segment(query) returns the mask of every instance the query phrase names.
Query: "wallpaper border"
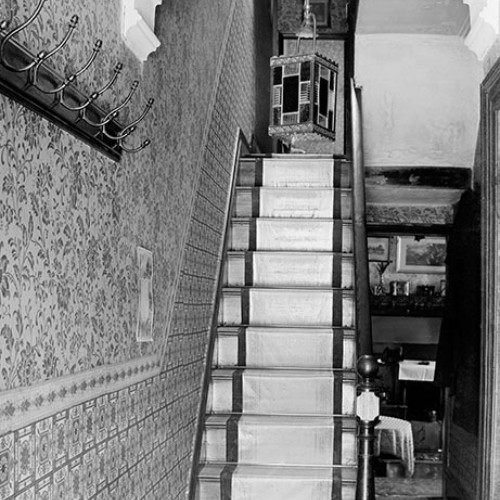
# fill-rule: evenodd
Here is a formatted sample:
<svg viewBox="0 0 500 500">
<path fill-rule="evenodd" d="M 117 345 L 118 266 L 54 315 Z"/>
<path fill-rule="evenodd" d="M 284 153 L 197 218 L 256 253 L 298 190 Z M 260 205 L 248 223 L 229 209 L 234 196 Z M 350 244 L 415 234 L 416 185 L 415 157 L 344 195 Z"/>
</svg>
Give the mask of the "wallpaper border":
<svg viewBox="0 0 500 500">
<path fill-rule="evenodd" d="M 134 384 L 155 376 L 160 373 L 160 361 L 157 355 L 153 355 L 128 361 L 120 364 L 102 366 L 83 372 L 50 380 L 36 385 L 14 389 L 0 393 L 0 428 L 5 432 L 15 430 L 78 404 L 98 397 L 110 392 L 117 391 Z"/>
</svg>

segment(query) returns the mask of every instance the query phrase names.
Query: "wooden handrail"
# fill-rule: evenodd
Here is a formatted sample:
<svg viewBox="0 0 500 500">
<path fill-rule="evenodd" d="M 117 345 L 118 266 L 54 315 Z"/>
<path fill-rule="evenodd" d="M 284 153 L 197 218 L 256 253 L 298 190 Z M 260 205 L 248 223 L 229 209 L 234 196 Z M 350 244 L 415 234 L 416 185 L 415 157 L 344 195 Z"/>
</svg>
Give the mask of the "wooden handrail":
<svg viewBox="0 0 500 500">
<path fill-rule="evenodd" d="M 353 180 L 353 218 L 354 248 L 354 259 L 356 282 L 356 310 L 358 338 L 358 355 L 372 354 L 372 336 L 370 306 L 369 274 L 366 232 L 366 219 L 365 182 L 363 158 L 360 90 L 356 88 L 351 78 L 350 87 L 351 114 Z"/>
<path fill-rule="evenodd" d="M 365 182 L 362 143 L 362 132 L 360 90 L 356 88 L 351 78 L 350 87 L 353 182 L 353 215 L 354 255 L 356 298 L 356 311 L 358 350 L 359 357 L 357 367 L 359 379 L 357 405 L 358 427 L 358 468 L 356 494 L 356 500 L 375 500 L 374 465 L 374 450 L 375 428 L 379 415 L 379 399 L 375 380 L 378 370 L 378 364 L 373 354 L 370 305 L 369 275 L 366 230 L 366 221 Z"/>
<path fill-rule="evenodd" d="M 201 396 L 199 401 L 197 422 L 193 445 L 193 456 L 190 473 L 188 499 L 195 500 L 196 485 L 204 428 L 206 411 L 206 407 L 208 396 L 214 349 L 218 326 L 219 304 L 223 286 L 224 262 L 229 243 L 231 218 L 233 211 L 239 163 L 242 156 L 249 154 L 251 150 L 245 137 L 240 128 L 238 130 L 235 145 L 231 175 L 230 190 L 225 210 L 226 216 L 222 246 L 219 254 L 219 258 L 217 276 L 217 290 L 210 328 L 210 336 L 205 357 L 205 367 L 202 385 Z"/>
</svg>

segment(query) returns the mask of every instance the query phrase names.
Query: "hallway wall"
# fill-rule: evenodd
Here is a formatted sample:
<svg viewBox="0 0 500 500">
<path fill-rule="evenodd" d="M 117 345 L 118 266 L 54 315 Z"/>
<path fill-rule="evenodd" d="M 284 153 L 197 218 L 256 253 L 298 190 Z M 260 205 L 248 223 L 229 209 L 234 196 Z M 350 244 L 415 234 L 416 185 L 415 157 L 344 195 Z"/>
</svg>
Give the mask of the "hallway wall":
<svg viewBox="0 0 500 500">
<path fill-rule="evenodd" d="M 445 35 L 434 35 L 390 33 L 386 34 L 361 34 L 356 36 L 356 83 L 363 88 L 365 162 L 367 166 L 399 167 L 403 166 L 432 167 L 472 167 L 477 136 L 479 101 L 479 85 L 483 77 L 483 70 L 474 53 L 467 48 L 461 38 Z"/>
<path fill-rule="evenodd" d="M 73 41 L 54 62 L 61 72 L 69 73 L 83 63 L 97 37 L 103 37 L 105 51 L 78 84 L 85 93 L 103 85 L 118 60 L 124 61 L 123 74 L 102 105 L 109 108 L 122 99 L 134 77 L 141 81 L 141 88 L 130 107 L 129 120 L 136 116 L 149 97 L 156 97 L 154 108 L 135 140 L 151 137 L 152 145 L 144 151 L 115 163 L 11 100 L 0 96 L 0 355 L 0 459 L 8 471 L 0 477 L 0 497 L 39 498 L 51 491 L 56 499 L 72 490 L 74 498 L 87 498 L 100 491 L 123 496 L 175 499 L 185 497 L 201 380 L 215 288 L 215 279 L 234 142 L 238 127 L 250 138 L 255 122 L 254 16 L 266 15 L 264 2 L 241 0 L 195 1 L 169 0 L 158 8 L 156 33 L 163 45 L 142 65 L 132 57 L 119 35 L 120 1 L 47 1 L 39 20 L 23 38 L 34 53 L 60 39 L 73 12 L 82 20 Z M 139 245 L 154 251 L 154 342 L 135 343 L 136 314 L 138 297 L 136 250 Z M 0 20 L 14 16 L 14 27 L 27 17 L 23 2 L 12 0 L 0 4 Z"/>
</svg>

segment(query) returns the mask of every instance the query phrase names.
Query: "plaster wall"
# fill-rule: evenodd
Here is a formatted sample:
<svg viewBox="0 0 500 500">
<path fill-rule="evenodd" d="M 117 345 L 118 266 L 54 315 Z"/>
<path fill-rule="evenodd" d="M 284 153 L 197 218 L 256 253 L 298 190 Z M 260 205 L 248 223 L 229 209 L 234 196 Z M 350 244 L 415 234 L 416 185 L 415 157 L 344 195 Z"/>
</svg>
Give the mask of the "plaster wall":
<svg viewBox="0 0 500 500">
<path fill-rule="evenodd" d="M 365 164 L 369 166 L 433 166 L 472 167 L 476 142 L 479 117 L 479 85 L 483 76 L 482 66 L 471 51 L 466 48 L 459 37 L 435 35 L 380 34 L 368 34 L 356 36 L 356 83 L 362 87 L 364 144 Z"/>
</svg>

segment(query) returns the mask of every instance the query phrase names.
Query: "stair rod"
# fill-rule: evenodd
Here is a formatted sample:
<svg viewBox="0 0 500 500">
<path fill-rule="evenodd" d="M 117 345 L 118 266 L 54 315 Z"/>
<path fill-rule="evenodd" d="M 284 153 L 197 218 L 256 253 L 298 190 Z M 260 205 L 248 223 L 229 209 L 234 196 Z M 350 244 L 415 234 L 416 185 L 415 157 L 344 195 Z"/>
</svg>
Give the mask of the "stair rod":
<svg viewBox="0 0 500 500">
<path fill-rule="evenodd" d="M 353 80 L 351 80 L 351 90 L 350 95 L 351 99 L 352 143 L 353 183 L 353 217 L 354 251 L 355 280 L 357 300 L 356 304 L 358 339 L 358 355 L 373 354 L 370 306 L 369 274 L 366 229 L 365 180 L 363 159 L 360 90 L 355 88 Z"/>
<path fill-rule="evenodd" d="M 231 217 L 234 209 L 235 194 L 239 167 L 241 157 L 250 153 L 251 149 L 242 131 L 238 128 L 236 137 L 231 176 L 230 190 L 226 207 L 226 218 L 223 239 L 218 266 L 217 287 L 217 292 L 215 298 L 214 308 L 210 328 L 210 335 L 206 352 L 205 363 L 205 368 L 202 381 L 201 395 L 199 404 L 197 421 L 195 433 L 193 441 L 193 455 L 190 472 L 188 496 L 188 500 L 195 500 L 196 487 L 199 459 L 201 451 L 207 402 L 214 349 L 218 323 L 219 307 L 220 298 L 222 293 L 225 255 L 226 255 L 229 242 L 229 238 Z"/>
</svg>

